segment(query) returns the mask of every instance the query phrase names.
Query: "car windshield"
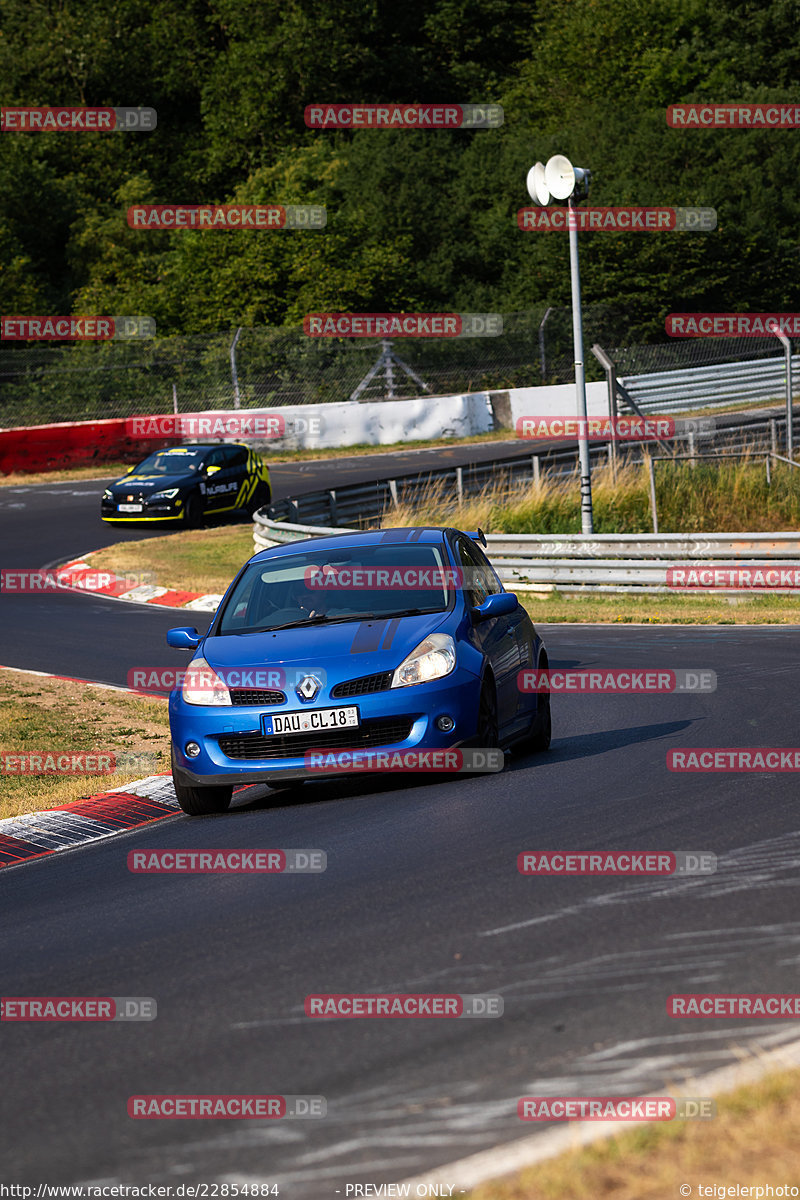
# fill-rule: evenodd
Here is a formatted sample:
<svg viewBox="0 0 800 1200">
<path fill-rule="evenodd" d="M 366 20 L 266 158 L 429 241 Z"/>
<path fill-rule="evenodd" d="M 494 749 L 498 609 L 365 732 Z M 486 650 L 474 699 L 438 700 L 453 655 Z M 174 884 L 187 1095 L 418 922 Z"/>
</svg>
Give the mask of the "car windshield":
<svg viewBox="0 0 800 1200">
<path fill-rule="evenodd" d="M 134 468 L 133 474 L 147 475 L 175 476 L 197 471 L 203 462 L 206 450 L 181 447 L 154 452 Z"/>
<path fill-rule="evenodd" d="M 453 593 L 453 569 L 448 567 L 441 544 L 394 544 L 309 551 L 254 563 L 244 572 L 227 602 L 214 635 L 245 633 L 338 622 L 446 611 Z"/>
</svg>

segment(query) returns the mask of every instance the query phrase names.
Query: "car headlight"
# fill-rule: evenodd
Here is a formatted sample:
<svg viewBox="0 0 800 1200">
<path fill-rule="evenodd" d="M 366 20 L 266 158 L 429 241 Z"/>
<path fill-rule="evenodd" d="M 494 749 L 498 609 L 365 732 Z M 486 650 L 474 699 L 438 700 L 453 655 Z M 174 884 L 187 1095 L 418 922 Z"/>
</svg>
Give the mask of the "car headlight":
<svg viewBox="0 0 800 1200">
<path fill-rule="evenodd" d="M 230 706 L 232 702 L 229 690 L 223 681 L 201 656 L 195 659 L 189 665 L 181 689 L 182 698 L 187 704 L 206 706 Z"/>
<path fill-rule="evenodd" d="M 452 637 L 446 634 L 434 633 L 425 638 L 404 660 L 395 671 L 391 683 L 391 688 L 407 686 L 428 682 L 444 677 L 454 670 L 456 662 L 455 644 Z"/>
<path fill-rule="evenodd" d="M 179 488 L 174 488 L 154 493 L 149 497 L 149 501 L 151 502 L 159 500 L 171 500 L 175 498 L 179 492 Z"/>
<path fill-rule="evenodd" d="M 106 489 L 103 494 L 102 499 L 105 501 L 110 501 L 114 499 L 113 493 L 110 490 Z"/>
</svg>

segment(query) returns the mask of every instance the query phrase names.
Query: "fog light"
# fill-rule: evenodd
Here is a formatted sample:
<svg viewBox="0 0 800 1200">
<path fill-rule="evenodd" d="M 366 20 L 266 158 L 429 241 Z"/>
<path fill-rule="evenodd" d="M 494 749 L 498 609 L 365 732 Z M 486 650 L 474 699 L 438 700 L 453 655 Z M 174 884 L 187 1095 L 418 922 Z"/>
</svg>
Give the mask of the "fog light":
<svg viewBox="0 0 800 1200">
<path fill-rule="evenodd" d="M 185 753 L 188 758 L 196 758 L 200 753 L 200 746 L 195 742 L 191 741 L 185 744 Z"/>
<path fill-rule="evenodd" d="M 435 723 L 438 729 L 443 732 L 448 733 L 453 730 L 455 723 L 453 719 L 450 715 L 445 714 L 437 718 Z"/>
</svg>

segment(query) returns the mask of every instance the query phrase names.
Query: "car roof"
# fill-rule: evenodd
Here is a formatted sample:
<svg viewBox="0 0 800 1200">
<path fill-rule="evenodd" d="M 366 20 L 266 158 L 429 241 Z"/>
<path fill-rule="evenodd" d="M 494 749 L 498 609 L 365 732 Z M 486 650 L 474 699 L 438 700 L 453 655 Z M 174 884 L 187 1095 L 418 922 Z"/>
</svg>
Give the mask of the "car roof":
<svg viewBox="0 0 800 1200">
<path fill-rule="evenodd" d="M 208 450 L 220 447 L 226 446 L 249 449 L 245 443 L 240 443 L 227 440 L 223 442 L 196 442 L 184 443 L 179 446 L 163 447 L 158 450 L 151 451 L 151 453 L 167 452 L 171 450 L 183 450 L 187 449 L 198 450 Z"/>
<path fill-rule="evenodd" d="M 268 548 L 259 552 L 250 560 L 255 562 L 287 554 L 297 553 L 300 548 L 317 551 L 345 547 L 365 548 L 380 545 L 417 543 L 428 544 L 441 544 L 447 530 L 442 527 L 407 527 L 401 528 L 367 530 L 333 536 L 305 539 Z"/>
</svg>

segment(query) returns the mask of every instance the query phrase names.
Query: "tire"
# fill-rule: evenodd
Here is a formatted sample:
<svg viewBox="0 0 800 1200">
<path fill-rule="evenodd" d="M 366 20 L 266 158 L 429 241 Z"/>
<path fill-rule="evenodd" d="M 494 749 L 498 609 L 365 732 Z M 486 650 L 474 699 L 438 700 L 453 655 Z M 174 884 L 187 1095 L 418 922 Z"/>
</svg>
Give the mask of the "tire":
<svg viewBox="0 0 800 1200">
<path fill-rule="evenodd" d="M 203 513 L 203 507 L 200 498 L 196 492 L 188 497 L 184 510 L 183 522 L 184 528 L 194 528 L 200 523 Z"/>
<path fill-rule="evenodd" d="M 537 707 L 537 712 L 533 719 L 530 733 L 526 741 L 527 748 L 534 752 L 544 752 L 550 749 L 552 731 L 550 697 L 549 693 L 539 693 L 539 703 Z"/>
<path fill-rule="evenodd" d="M 172 758 L 172 772 L 173 784 L 179 805 L 183 812 L 189 815 L 198 816 L 217 814 L 227 811 L 231 803 L 233 790 L 232 786 L 213 785 L 205 787 L 185 784 L 176 767 L 173 751 Z"/>
<path fill-rule="evenodd" d="M 496 687 L 492 678 L 489 676 L 484 679 L 480 694 L 476 738 L 477 746 L 484 748 L 495 748 L 499 746 L 498 713 Z"/>
<path fill-rule="evenodd" d="M 531 727 L 522 744 L 526 750 L 533 752 L 544 752 L 550 749 L 552 728 L 551 715 L 551 696 L 549 692 L 538 692 L 537 711 L 532 720 Z M 539 671 L 547 671 L 549 667 L 548 659 L 543 656 L 539 661 Z"/>
</svg>

